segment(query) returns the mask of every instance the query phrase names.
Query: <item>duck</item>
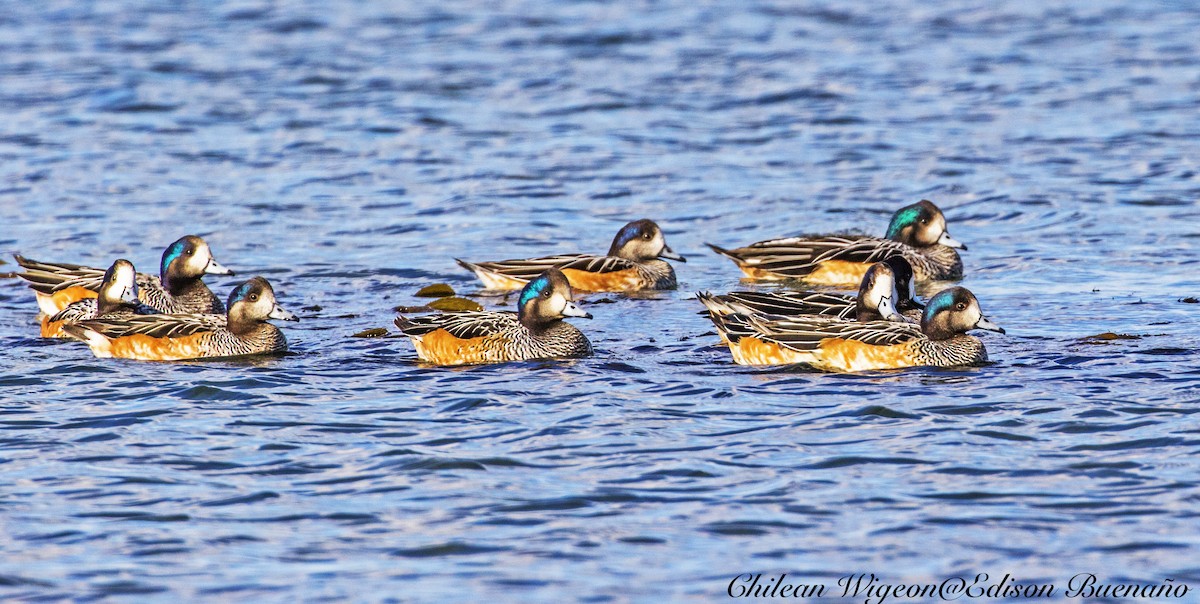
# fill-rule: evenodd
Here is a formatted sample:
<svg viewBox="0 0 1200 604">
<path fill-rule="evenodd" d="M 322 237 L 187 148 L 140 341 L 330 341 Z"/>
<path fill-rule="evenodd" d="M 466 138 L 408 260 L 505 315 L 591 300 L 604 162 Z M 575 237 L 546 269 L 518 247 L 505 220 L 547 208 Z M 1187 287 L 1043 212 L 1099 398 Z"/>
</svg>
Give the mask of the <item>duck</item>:
<svg viewBox="0 0 1200 604">
<path fill-rule="evenodd" d="M 459 312 L 413 317 L 398 316 L 393 323 L 412 341 L 421 362 L 445 366 L 496 363 L 542 359 L 561 359 L 587 357 L 594 353 L 590 341 L 579 329 L 562 320 L 569 317 L 592 318 L 591 314 L 582 310 L 574 303 L 572 289 L 566 275 L 558 268 L 549 268 L 534 278 L 520 291 L 517 312 L 499 312 L 483 311 Z"/>
<path fill-rule="evenodd" d="M 97 318 L 124 318 L 134 315 L 157 314 L 157 310 L 140 302 L 137 297 L 136 272 L 133 264 L 125 259 L 117 259 L 105 272 L 96 298 L 87 298 L 73 302 L 54 315 L 41 317 L 41 336 L 45 338 L 65 338 L 69 336 L 62 330 L 64 325 Z"/>
<path fill-rule="evenodd" d="M 221 301 L 202 280 L 203 275 L 234 275 L 234 272 L 216 261 L 207 242 L 199 236 L 187 235 L 173 242 L 162 254 L 159 276 L 142 273 L 136 275 L 139 301 L 163 313 L 205 313 L 224 314 L 226 309 Z M 41 312 L 47 316 L 55 315 L 73 302 L 96 296 L 102 282 L 105 270 L 76 264 L 44 262 L 27 258 L 18 254 L 14 256 L 18 264 L 26 270 L 18 275 L 34 290 Z"/>
<path fill-rule="evenodd" d="M 875 321 L 863 322 L 841 321 L 831 317 L 775 317 L 740 313 L 711 316 L 721 332 L 725 333 L 735 363 L 743 365 L 776 365 L 802 363 L 822 371 L 854 372 L 927 366 L 950 367 L 982 364 L 988 361 L 987 350 L 980 339 L 965 332 L 980 329 L 1004 334 L 1005 330 L 982 314 L 977 298 L 967 288 L 953 287 L 936 293 L 928 302 L 919 325 L 902 322 Z"/>
<path fill-rule="evenodd" d="M 628 223 L 617 233 L 606 255 L 570 254 L 528 259 L 518 259 L 482 262 L 470 262 L 460 259 L 455 259 L 459 265 L 475 273 L 487 289 L 509 291 L 522 289 L 528 282 L 550 268 L 556 268 L 564 274 L 574 290 L 588 292 L 623 292 L 643 290 L 669 290 L 678 287 L 674 270 L 664 259 L 686 262 L 684 257 L 674 252 L 667 244 L 661 228 L 652 220 L 642 219 Z"/>
<path fill-rule="evenodd" d="M 885 320 L 919 323 L 925 306 L 916 300 L 912 266 L 901 256 L 893 256 L 870 267 L 864 276 L 857 296 L 823 291 L 789 291 L 767 292 L 737 291 L 717 296 L 706 292 L 697 293 L 697 297 L 710 313 L 723 314 L 766 314 L 778 316 L 820 315 L 858 321 Z"/>
<path fill-rule="evenodd" d="M 271 284 L 263 277 L 255 277 L 236 287 L 228 297 L 226 314 L 162 314 L 90 319 L 62 327 L 68 334 L 87 343 L 97 358 L 122 358 L 149 361 L 174 361 L 207 358 L 220 358 L 283 353 L 289 348 L 281 330 L 267 320 L 299 321 L 296 316 L 280 307 Z"/>
<path fill-rule="evenodd" d="M 719 254 L 733 260 L 749 278 L 766 280 L 799 279 L 814 284 L 842 287 L 852 287 L 859 283 L 870 265 L 893 255 L 903 256 L 910 264 L 917 280 L 922 282 L 956 280 L 963 278 L 963 264 L 957 250 L 966 250 L 967 246 L 950 236 L 944 214 L 936 205 L 926 199 L 897 210 L 892 216 L 885 238 L 857 235 L 800 236 L 762 241 L 734 249 L 726 249 L 710 243 L 706 245 Z"/>
</svg>

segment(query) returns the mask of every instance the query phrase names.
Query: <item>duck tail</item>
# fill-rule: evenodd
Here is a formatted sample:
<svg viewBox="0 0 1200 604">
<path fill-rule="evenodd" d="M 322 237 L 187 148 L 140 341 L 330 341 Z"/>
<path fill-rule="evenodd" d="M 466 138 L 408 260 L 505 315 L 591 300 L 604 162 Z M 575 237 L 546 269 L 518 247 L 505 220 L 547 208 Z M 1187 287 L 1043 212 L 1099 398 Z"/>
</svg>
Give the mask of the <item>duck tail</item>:
<svg viewBox="0 0 1200 604">
<path fill-rule="evenodd" d="M 706 243 L 704 244 L 718 254 L 726 257 L 741 264 L 742 258 L 735 252 L 710 243 Z"/>
<path fill-rule="evenodd" d="M 62 325 L 62 329 L 68 336 L 87 343 L 97 357 L 102 356 L 102 352 L 107 351 L 111 342 L 108 337 L 82 323 Z"/>
<path fill-rule="evenodd" d="M 705 306 L 708 312 L 714 315 L 728 314 L 732 311 L 715 296 L 709 292 L 705 291 L 696 293 L 696 299 Z"/>
<path fill-rule="evenodd" d="M 477 264 L 473 263 L 457 258 L 455 258 L 456 263 L 462 267 L 474 273 L 478 274 L 485 269 Z"/>
<path fill-rule="evenodd" d="M 413 326 L 413 322 L 406 317 L 402 315 L 398 315 L 394 320 L 394 324 L 402 331 L 400 332 L 407 333 Z"/>
</svg>

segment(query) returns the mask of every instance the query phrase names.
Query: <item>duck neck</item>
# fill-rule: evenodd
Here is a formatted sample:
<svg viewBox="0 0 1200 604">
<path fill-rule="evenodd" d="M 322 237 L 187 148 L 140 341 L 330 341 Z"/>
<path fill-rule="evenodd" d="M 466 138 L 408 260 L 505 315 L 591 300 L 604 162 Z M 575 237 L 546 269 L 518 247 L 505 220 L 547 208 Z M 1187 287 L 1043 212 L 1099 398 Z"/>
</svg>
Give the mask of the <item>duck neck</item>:
<svg viewBox="0 0 1200 604">
<path fill-rule="evenodd" d="M 558 319 L 547 319 L 533 315 L 532 313 L 525 313 L 523 312 L 518 314 L 518 320 L 528 331 L 535 335 L 539 335 L 546 332 L 556 324 L 562 320 Z"/>
<path fill-rule="evenodd" d="M 881 320 L 883 317 L 876 311 L 867 307 L 860 298 L 856 305 L 856 318 L 858 322 Z"/>
<path fill-rule="evenodd" d="M 922 332 L 931 340 L 937 341 L 944 340 L 948 340 L 959 334 L 953 329 L 944 315 L 939 315 L 930 320 L 923 319 L 921 324 Z"/>
<path fill-rule="evenodd" d="M 265 321 L 252 320 L 235 313 L 231 312 L 227 314 L 227 329 L 234 334 L 244 339 L 249 336 L 269 326 Z"/>
<path fill-rule="evenodd" d="M 173 296 L 182 296 L 200 289 L 207 289 L 199 277 L 194 278 L 179 276 L 172 276 L 167 272 L 162 274 L 161 279 L 164 289 Z"/>
</svg>

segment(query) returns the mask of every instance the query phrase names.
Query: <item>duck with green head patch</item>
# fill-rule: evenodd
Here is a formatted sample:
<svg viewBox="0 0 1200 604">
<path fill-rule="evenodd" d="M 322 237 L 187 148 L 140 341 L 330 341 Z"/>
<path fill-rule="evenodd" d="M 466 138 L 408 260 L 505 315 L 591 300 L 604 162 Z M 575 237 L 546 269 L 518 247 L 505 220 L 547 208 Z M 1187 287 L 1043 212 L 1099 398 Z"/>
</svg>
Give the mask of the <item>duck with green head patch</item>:
<svg viewBox="0 0 1200 604">
<path fill-rule="evenodd" d="M 394 323 L 412 340 L 420 361 L 440 365 L 482 364 L 539 359 L 552 359 L 586 357 L 592 354 L 591 344 L 583 333 L 562 319 L 569 317 L 592 318 L 573 303 L 572 290 L 564 274 L 557 269 L 550 268 L 529 282 L 518 297 L 518 312 L 460 312 L 412 317 L 399 316 Z"/>
<path fill-rule="evenodd" d="M 188 235 L 171 244 L 163 253 L 158 276 L 141 273 L 136 274 L 139 301 L 164 313 L 223 313 L 226 308 L 201 279 L 205 274 L 230 275 L 235 274 L 216 261 L 207 243 L 198 236 Z M 74 301 L 96 297 L 104 277 L 105 270 L 74 264 L 41 262 L 16 255 L 16 262 L 26 270 L 20 276 L 34 290 L 41 312 L 48 316 L 56 314 Z"/>
<path fill-rule="evenodd" d="M 54 315 L 41 318 L 41 337 L 54 338 L 68 337 L 62 328 L 66 325 L 97 318 L 123 318 L 135 315 L 158 314 L 157 310 L 139 302 L 136 280 L 136 272 L 133 264 L 126 259 L 117 259 L 105 272 L 97 297 L 84 299 L 73 302 Z"/>
<path fill-rule="evenodd" d="M 850 286 L 859 283 L 869 265 L 894 255 L 900 255 L 909 262 L 918 281 L 959 280 L 963 275 L 963 265 L 957 250 L 967 247 L 950 236 L 943 213 L 931 201 L 923 200 L 899 210 L 893 215 L 885 238 L 852 235 L 806 236 L 767 240 L 736 249 L 726 249 L 707 243 L 716 252 L 733 260 L 747 276 L 759 279 L 802 279 L 811 283 L 838 286 Z"/>
<path fill-rule="evenodd" d="M 895 256 L 870 267 L 864 276 L 857 296 L 839 293 L 819 291 L 784 291 L 762 292 L 740 291 L 722 295 L 700 293 L 696 296 L 711 314 L 765 314 L 783 316 L 821 315 L 835 317 L 842 320 L 893 320 L 919 322 L 925 306 L 916 300 L 911 266 L 903 257 Z"/>
<path fill-rule="evenodd" d="M 744 365 L 808 364 L 820 370 L 850 372 L 923 366 L 946 367 L 981 364 L 988 360 L 986 349 L 979 339 L 965 332 L 975 329 L 994 331 L 1003 334 L 1004 330 L 984 316 L 974 295 L 964 288 L 955 287 L 943 291 L 931 298 L 924 311 L 920 325 L 888 321 L 849 322 L 823 317 L 777 317 L 741 314 L 713 315 L 713 320 L 727 339 L 735 362 Z"/>
<path fill-rule="evenodd" d="M 228 298 L 228 311 L 224 314 L 165 314 L 111 318 L 103 317 L 63 327 L 68 334 L 87 343 L 96 357 L 165 361 L 281 353 L 288 349 L 284 334 L 268 320 L 297 321 L 295 315 L 281 308 L 270 283 L 262 277 L 256 277 L 236 287 Z"/>
<path fill-rule="evenodd" d="M 687 261 L 669 247 L 659 226 L 653 220 L 643 219 L 627 223 L 618 233 L 605 256 L 573 254 L 527 259 L 517 259 L 487 262 L 469 262 L 457 259 L 460 265 L 476 274 L 490 290 L 514 290 L 523 288 L 530 280 L 550 268 L 558 268 L 576 291 L 609 292 L 675 289 L 677 285 L 674 270 L 664 259 Z"/>
</svg>

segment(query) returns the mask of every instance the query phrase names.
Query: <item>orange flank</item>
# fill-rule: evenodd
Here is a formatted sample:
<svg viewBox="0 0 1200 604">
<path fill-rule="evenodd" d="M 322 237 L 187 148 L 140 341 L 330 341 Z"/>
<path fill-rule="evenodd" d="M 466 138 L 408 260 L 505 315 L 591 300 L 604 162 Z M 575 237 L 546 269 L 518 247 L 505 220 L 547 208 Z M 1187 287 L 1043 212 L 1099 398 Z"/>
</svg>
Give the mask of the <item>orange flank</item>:
<svg viewBox="0 0 1200 604">
<path fill-rule="evenodd" d="M 821 341 L 817 361 L 812 363 L 817 369 L 852 372 L 910 367 L 917 364 L 913 357 L 909 344 L 901 344 L 886 346 L 871 345 L 866 343 L 838 338 L 832 338 Z"/>
<path fill-rule="evenodd" d="M 739 263 L 738 266 L 746 276 L 753 279 L 770 280 L 774 280 L 785 279 L 786 277 L 768 271 L 744 264 Z"/>
<path fill-rule="evenodd" d="M 743 337 L 736 342 L 730 343 L 729 347 L 735 363 L 745 365 L 780 365 L 800 363 L 810 363 L 815 361 L 815 356 L 810 353 L 796 351 L 771 342 L 767 342 L 753 337 Z"/>
<path fill-rule="evenodd" d="M 835 260 L 829 260 L 820 263 L 816 269 L 804 277 L 805 281 L 816 284 L 834 286 L 858 286 L 872 264 L 865 263 Z"/>
<path fill-rule="evenodd" d="M 41 338 L 64 338 L 69 337 L 63 330 L 63 321 L 50 321 L 49 317 L 43 316 L 39 318 Z"/>
<path fill-rule="evenodd" d="M 96 298 L 98 293 L 81 286 L 72 286 L 49 295 L 40 293 L 36 293 L 40 306 L 44 312 L 50 309 L 43 303 L 48 300 L 55 313 L 62 310 L 73 302 L 88 298 Z"/>
<path fill-rule="evenodd" d="M 429 333 L 411 338 L 420 360 L 439 365 L 455 365 L 497 362 L 508 360 L 504 352 L 503 340 L 497 335 L 468 339 L 457 338 L 444 329 L 438 329 Z"/>
<path fill-rule="evenodd" d="M 567 268 L 562 270 L 572 288 L 576 290 L 594 292 L 615 292 L 641 289 L 644 284 L 641 276 L 636 268 L 632 268 L 604 273 L 597 273 Z"/>
<path fill-rule="evenodd" d="M 140 334 L 109 339 L 103 342 L 97 342 L 100 338 L 94 335 L 89 337 L 89 343 L 96 356 L 102 358 L 124 358 L 142 360 L 158 360 L 162 361 L 181 360 L 200 358 L 204 356 L 202 344 L 208 333 L 203 333 L 194 335 L 172 338 L 156 338 Z"/>
</svg>

